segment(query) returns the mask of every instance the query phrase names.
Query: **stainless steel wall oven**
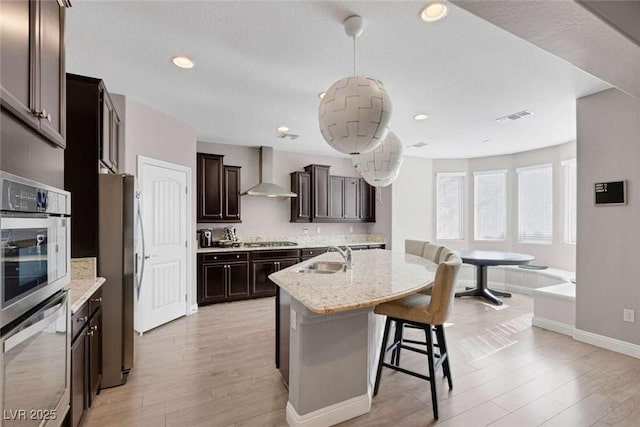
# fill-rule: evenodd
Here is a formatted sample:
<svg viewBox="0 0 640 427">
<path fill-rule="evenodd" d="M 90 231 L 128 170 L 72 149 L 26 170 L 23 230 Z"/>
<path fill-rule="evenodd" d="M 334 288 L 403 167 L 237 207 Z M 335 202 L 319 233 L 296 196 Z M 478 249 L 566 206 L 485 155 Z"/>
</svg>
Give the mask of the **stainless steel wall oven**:
<svg viewBox="0 0 640 427">
<path fill-rule="evenodd" d="M 69 407 L 70 385 L 70 303 L 64 287 L 70 279 L 70 193 L 0 171 L 0 280 L 0 370 L 0 409 L 2 426 L 56 426 L 61 424 Z"/>
</svg>

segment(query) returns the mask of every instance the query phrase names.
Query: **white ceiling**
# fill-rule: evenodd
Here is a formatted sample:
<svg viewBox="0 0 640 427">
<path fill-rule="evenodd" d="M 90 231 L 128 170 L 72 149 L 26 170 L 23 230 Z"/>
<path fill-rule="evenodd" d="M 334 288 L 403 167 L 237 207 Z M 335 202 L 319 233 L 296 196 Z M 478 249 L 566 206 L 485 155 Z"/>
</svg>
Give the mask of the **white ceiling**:
<svg viewBox="0 0 640 427">
<path fill-rule="evenodd" d="M 434 158 L 476 157 L 517 152 L 575 140 L 575 98 L 611 87 L 598 79 L 454 5 L 446 19 L 430 25 L 420 21 L 418 14 L 425 2 L 294 2 L 256 1 L 252 2 L 174 1 L 74 1 L 67 15 L 67 71 L 104 79 L 110 92 L 124 94 L 194 125 L 201 141 L 252 146 L 265 145 L 288 151 L 336 154 L 322 139 L 317 122 L 318 94 L 352 72 L 352 43 L 342 29 L 342 20 L 355 13 L 365 18 L 365 31 L 358 41 L 358 73 L 382 80 L 393 101 L 391 128 L 406 146 L 421 142 L 429 143 L 423 148 L 408 148 L 406 154 Z M 187 54 L 196 64 L 192 70 L 177 69 L 170 61 L 177 54 Z M 526 109 L 536 114 L 521 120 L 499 124 L 493 119 Z M 292 141 L 276 139 L 276 127 L 285 125 L 301 137 Z M 422 111 L 431 117 L 418 123 L 412 117 Z"/>
</svg>

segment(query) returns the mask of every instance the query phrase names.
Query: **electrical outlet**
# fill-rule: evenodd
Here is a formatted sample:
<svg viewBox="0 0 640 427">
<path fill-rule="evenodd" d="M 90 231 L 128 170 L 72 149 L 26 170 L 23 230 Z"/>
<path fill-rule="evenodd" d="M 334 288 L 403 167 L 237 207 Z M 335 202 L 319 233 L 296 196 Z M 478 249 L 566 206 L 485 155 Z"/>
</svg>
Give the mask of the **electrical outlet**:
<svg viewBox="0 0 640 427">
<path fill-rule="evenodd" d="M 297 330 L 297 313 L 292 308 L 290 311 L 290 326 L 292 330 Z"/>
<path fill-rule="evenodd" d="M 625 322 L 634 323 L 635 323 L 635 314 L 634 310 L 628 309 L 624 309 L 623 312 L 623 319 Z"/>
<path fill-rule="evenodd" d="M 316 227 L 316 233 L 319 234 L 321 233 L 321 227 Z"/>
</svg>

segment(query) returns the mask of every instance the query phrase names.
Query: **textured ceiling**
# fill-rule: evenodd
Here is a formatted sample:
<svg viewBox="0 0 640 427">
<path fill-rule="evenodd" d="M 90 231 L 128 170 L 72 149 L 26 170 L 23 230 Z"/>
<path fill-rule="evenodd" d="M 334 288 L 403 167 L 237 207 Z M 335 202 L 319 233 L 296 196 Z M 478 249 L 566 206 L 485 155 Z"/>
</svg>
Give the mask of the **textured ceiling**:
<svg viewBox="0 0 640 427">
<path fill-rule="evenodd" d="M 265 145 L 288 151 L 336 154 L 322 139 L 317 123 L 318 93 L 352 72 L 352 43 L 342 29 L 342 20 L 355 12 L 365 19 L 365 29 L 357 44 L 357 72 L 382 80 L 391 96 L 394 110 L 390 127 L 406 146 L 425 141 L 423 148 L 408 148 L 405 154 L 435 158 L 474 157 L 510 153 L 558 144 L 575 139 L 575 98 L 609 88 L 604 82 L 454 5 L 446 19 L 429 25 L 417 17 L 424 2 L 286 2 L 75 1 L 67 16 L 67 71 L 102 78 L 111 92 L 124 94 L 174 116 L 196 127 L 199 140 L 253 146 Z M 196 64 L 192 70 L 179 70 L 170 61 L 176 54 L 187 54 Z M 493 119 L 526 109 L 536 114 L 521 120 L 499 124 Z M 293 141 L 276 139 L 276 126 L 285 125 L 301 137 Z M 418 123 L 412 117 L 422 111 L 431 117 Z"/>
</svg>

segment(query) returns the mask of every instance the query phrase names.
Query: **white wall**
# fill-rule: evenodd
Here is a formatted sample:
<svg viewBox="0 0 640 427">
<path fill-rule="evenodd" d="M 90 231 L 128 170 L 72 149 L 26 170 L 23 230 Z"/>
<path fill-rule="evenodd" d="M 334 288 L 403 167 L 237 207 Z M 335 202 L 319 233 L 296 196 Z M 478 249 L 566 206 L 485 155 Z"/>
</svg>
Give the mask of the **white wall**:
<svg viewBox="0 0 640 427">
<path fill-rule="evenodd" d="M 122 120 L 120 155 L 119 161 L 121 172 L 137 175 L 137 156 L 140 155 L 188 167 L 192 170 L 192 195 L 191 200 L 192 218 L 189 225 L 190 233 L 193 238 L 189 240 L 192 246 L 195 242 L 195 236 L 196 200 L 194 196 L 196 187 L 196 132 L 194 128 L 168 115 L 123 95 L 112 95 L 114 104 Z M 191 288 L 191 299 L 190 304 L 196 304 L 196 270 L 195 257 L 192 257 L 191 268 L 192 273 Z"/>
<path fill-rule="evenodd" d="M 372 225 L 361 223 L 290 223 L 290 199 L 258 197 L 253 196 L 241 196 L 241 213 L 242 223 L 235 224 L 240 238 L 244 236 L 281 237 L 293 235 L 303 235 L 306 227 L 310 235 L 349 234 L 352 227 L 354 234 L 368 233 L 372 229 Z M 357 177 L 358 173 L 353 167 L 350 159 L 346 158 L 274 151 L 274 163 L 273 178 L 276 184 L 287 189 L 290 189 L 290 173 L 294 171 L 301 171 L 309 164 L 331 165 L 330 174 L 335 175 Z M 197 146 L 197 152 L 224 155 L 224 165 L 242 166 L 241 173 L 241 190 L 245 191 L 259 183 L 259 147 L 248 147 L 213 143 L 198 141 Z M 227 225 L 222 223 L 210 224 L 200 223 L 197 228 L 209 228 L 220 229 Z M 384 218 L 384 211 L 376 213 Z M 319 226 L 321 233 L 316 233 Z M 193 154 L 195 160 L 195 150 Z"/>
<path fill-rule="evenodd" d="M 574 141 L 556 146 L 508 155 L 469 159 L 433 160 L 432 187 L 435 188 L 435 175 L 440 172 L 465 172 L 465 227 L 463 240 L 438 241 L 438 243 L 454 249 L 477 249 L 500 250 L 526 253 L 537 257 L 533 263 L 574 271 L 575 267 L 575 246 L 563 244 L 562 183 L 561 161 L 576 157 L 576 145 Z M 553 224 L 553 242 L 549 245 L 519 243 L 517 237 L 517 179 L 516 168 L 537 165 L 551 162 L 553 166 L 553 207 L 554 211 Z M 505 241 L 474 241 L 473 216 L 474 198 L 473 173 L 477 171 L 498 170 L 507 169 L 507 235 Z M 433 219 L 430 232 L 434 239 L 436 235 L 435 199 L 436 195 L 432 190 L 431 209 Z"/>
<path fill-rule="evenodd" d="M 612 89 L 577 100 L 578 174 L 578 222 L 576 324 L 577 329 L 640 345 L 640 263 L 637 258 L 640 253 L 640 134 L 640 101 L 616 89 Z M 627 179 L 627 194 L 628 204 L 621 206 L 594 206 L 594 183 Z M 636 313 L 636 323 L 623 323 L 623 308 L 633 309 Z"/>
<path fill-rule="evenodd" d="M 391 187 L 392 197 L 392 249 L 404 252 L 404 239 L 432 240 L 432 222 L 433 176 L 432 169 L 434 160 L 415 157 L 405 157 L 398 177 Z"/>
</svg>

